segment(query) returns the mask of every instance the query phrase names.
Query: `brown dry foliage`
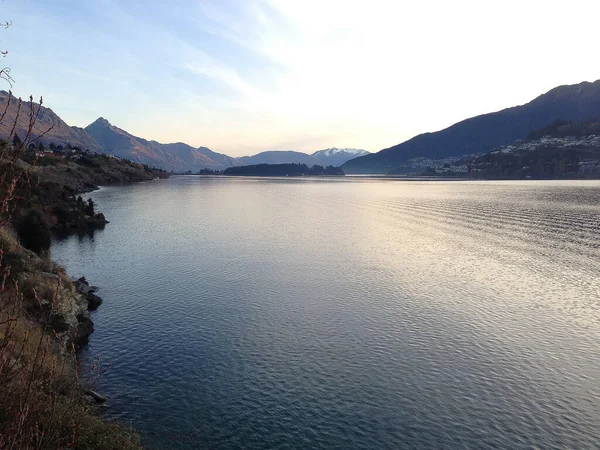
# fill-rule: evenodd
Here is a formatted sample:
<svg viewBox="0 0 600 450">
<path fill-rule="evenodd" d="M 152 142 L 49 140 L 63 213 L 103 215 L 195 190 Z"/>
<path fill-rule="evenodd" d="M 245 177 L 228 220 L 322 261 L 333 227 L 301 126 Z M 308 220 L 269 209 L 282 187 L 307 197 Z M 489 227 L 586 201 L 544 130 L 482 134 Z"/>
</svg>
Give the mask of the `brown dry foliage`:
<svg viewBox="0 0 600 450">
<path fill-rule="evenodd" d="M 101 420 L 85 396 L 85 392 L 92 388 L 102 373 L 99 362 L 93 367 L 86 379 L 81 381 L 73 345 L 66 350 L 54 335 L 54 331 L 49 325 L 53 307 L 47 312 L 35 287 L 29 286 L 31 296 L 39 305 L 41 320 L 33 321 L 23 304 L 24 296 L 15 282 L 14 287 L 5 288 L 0 306 L 0 449 L 6 450 L 19 449 L 140 449 L 138 436 L 119 425 Z M 60 287 L 60 277 L 57 281 L 56 292 Z M 46 291 L 46 295 L 52 297 L 52 291 Z"/>
</svg>

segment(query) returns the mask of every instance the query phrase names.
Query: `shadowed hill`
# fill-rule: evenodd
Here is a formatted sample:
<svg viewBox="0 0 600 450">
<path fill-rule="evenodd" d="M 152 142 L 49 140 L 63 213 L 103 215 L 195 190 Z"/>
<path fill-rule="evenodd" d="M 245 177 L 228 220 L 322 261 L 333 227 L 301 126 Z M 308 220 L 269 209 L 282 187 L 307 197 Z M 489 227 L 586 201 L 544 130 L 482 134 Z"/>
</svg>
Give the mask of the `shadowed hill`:
<svg viewBox="0 0 600 450">
<path fill-rule="evenodd" d="M 403 143 L 376 153 L 353 159 L 345 163 L 341 168 L 347 173 L 385 173 L 400 165 L 406 160 L 417 157 L 436 159 L 488 151 L 527 136 L 531 130 L 541 128 L 557 120 L 584 121 L 600 115 L 600 80 L 593 83 L 585 82 L 575 85 L 557 87 L 526 104 L 479 116 L 465 120 L 441 131 L 419 135 Z"/>
<path fill-rule="evenodd" d="M 558 120 L 547 126 L 533 131 L 528 135 L 527 140 L 539 139 L 546 136 L 555 137 L 568 137 L 566 136 L 578 137 L 594 135 L 600 135 L 600 116 L 591 120 L 583 122 L 577 122 L 561 120 Z"/>
</svg>

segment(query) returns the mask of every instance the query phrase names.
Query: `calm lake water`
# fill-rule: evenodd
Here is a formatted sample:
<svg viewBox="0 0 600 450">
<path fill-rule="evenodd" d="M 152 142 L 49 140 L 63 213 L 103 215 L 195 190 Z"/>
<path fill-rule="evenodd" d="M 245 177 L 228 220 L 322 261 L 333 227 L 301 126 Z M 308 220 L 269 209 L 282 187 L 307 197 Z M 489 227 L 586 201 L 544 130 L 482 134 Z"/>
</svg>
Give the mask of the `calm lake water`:
<svg viewBox="0 0 600 450">
<path fill-rule="evenodd" d="M 597 448 L 600 443 L 600 182 L 459 182 L 362 179 L 252 179 L 189 177 L 98 190 L 91 196 L 112 223 L 92 237 L 72 237 L 54 244 L 51 253 L 74 276 L 85 275 L 106 301 L 93 316 L 96 328 L 85 354 L 111 364 L 98 389 L 110 397 L 108 415 L 138 429 L 151 449 L 305 448 L 371 449 L 396 448 Z"/>
</svg>

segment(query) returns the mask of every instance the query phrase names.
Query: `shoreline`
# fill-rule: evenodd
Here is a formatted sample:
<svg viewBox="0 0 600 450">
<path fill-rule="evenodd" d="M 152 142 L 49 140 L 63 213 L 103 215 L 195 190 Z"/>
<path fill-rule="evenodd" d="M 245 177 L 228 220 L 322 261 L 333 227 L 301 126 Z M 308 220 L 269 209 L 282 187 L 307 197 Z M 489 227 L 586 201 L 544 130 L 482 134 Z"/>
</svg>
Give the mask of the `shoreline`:
<svg viewBox="0 0 600 450">
<path fill-rule="evenodd" d="M 0 371 L 0 399 L 5 413 L 0 421 L 0 436 L 9 433 L 16 449 L 38 446 L 35 436 L 44 437 L 44 448 L 129 449 L 141 449 L 140 436 L 131 429 L 114 421 L 105 419 L 97 405 L 106 402 L 106 397 L 94 390 L 95 381 L 103 372 L 96 363 L 87 368 L 82 352 L 94 331 L 93 313 L 102 303 L 102 298 L 95 293 L 99 290 L 84 278 L 73 278 L 51 257 L 50 248 L 57 234 L 71 235 L 103 228 L 108 222 L 91 198 L 84 202 L 83 196 L 110 186 L 125 185 L 169 177 L 168 173 L 151 170 L 139 164 L 98 155 L 87 155 L 77 161 L 40 158 L 38 166 L 18 160 L 20 170 L 30 170 L 29 178 L 18 185 L 13 208 L 7 211 L 0 228 Z M 53 414 L 57 407 L 63 412 Z"/>
</svg>

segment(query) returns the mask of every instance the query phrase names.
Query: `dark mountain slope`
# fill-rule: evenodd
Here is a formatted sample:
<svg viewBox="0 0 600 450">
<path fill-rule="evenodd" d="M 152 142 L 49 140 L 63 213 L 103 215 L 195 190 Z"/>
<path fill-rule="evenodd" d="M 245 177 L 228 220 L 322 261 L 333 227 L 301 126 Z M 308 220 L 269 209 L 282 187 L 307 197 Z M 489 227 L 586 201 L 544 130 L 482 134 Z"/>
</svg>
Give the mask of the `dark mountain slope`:
<svg viewBox="0 0 600 450">
<path fill-rule="evenodd" d="M 403 143 L 376 153 L 353 159 L 341 166 L 345 173 L 386 173 L 411 158 L 420 157 L 435 159 L 489 151 L 497 147 L 508 144 L 518 139 L 526 137 L 531 130 L 541 128 L 557 120 L 584 121 L 600 115 L 600 80 L 593 83 L 585 82 L 575 85 L 557 87 L 526 104 L 479 116 L 465 120 L 441 131 L 419 135 Z"/>
</svg>

